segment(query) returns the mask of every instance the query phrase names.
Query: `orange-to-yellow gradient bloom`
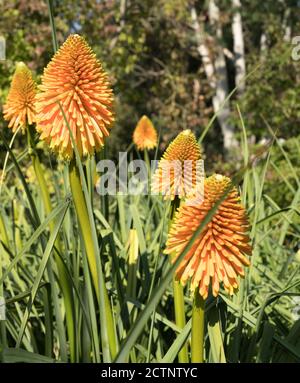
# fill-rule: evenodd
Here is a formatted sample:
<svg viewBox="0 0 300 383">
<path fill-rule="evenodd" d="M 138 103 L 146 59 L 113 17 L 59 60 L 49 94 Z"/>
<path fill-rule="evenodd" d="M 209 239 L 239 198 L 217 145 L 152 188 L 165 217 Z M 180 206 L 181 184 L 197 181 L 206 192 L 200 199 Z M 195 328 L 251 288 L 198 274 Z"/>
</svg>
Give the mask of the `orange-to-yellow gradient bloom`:
<svg viewBox="0 0 300 383">
<path fill-rule="evenodd" d="M 138 150 L 142 150 L 146 149 L 150 150 L 156 147 L 158 138 L 157 136 L 157 132 L 153 125 L 151 121 L 148 117 L 144 115 L 141 118 L 138 122 L 136 127 L 133 133 L 133 141 L 136 146 L 137 146 Z"/>
<path fill-rule="evenodd" d="M 42 78 L 42 83 L 38 88 L 42 91 L 37 96 L 37 128 L 41 139 L 46 141 L 48 145 L 65 159 L 71 159 L 73 155 L 73 147 L 68 127 L 71 129 L 80 156 L 92 154 L 104 145 L 104 138 L 109 135 L 109 129 L 114 120 L 113 113 L 113 93 L 108 78 L 96 56 L 83 37 L 76 35 L 70 35 L 54 56 L 44 71 Z"/>
<path fill-rule="evenodd" d="M 238 287 L 238 275 L 244 276 L 244 266 L 249 266 L 250 262 L 245 255 L 251 255 L 252 250 L 248 233 L 249 224 L 246 212 L 242 205 L 236 188 L 232 188 L 220 205 L 212 220 L 206 226 L 182 261 L 176 272 L 176 277 L 184 286 L 191 277 L 191 290 L 195 291 L 198 287 L 201 296 L 206 300 L 211 282 L 213 296 L 218 296 L 221 281 L 227 293 L 232 294 Z M 165 253 L 172 255 L 174 261 L 176 260 L 208 212 L 231 184 L 230 178 L 220 175 L 213 175 L 205 180 L 204 187 L 204 201 L 198 205 L 181 204 L 169 232 Z"/>
<path fill-rule="evenodd" d="M 32 125 L 35 121 L 35 106 L 36 84 L 32 77 L 31 72 L 24 62 L 20 62 L 16 65 L 16 69 L 12 79 L 11 86 L 7 98 L 6 103 L 3 107 L 4 120 L 9 121 L 9 127 L 14 133 L 20 126 L 24 133 L 27 124 Z"/>
<path fill-rule="evenodd" d="M 204 175 L 199 161 L 201 158 L 201 152 L 195 136 L 189 129 L 183 131 L 170 143 L 158 164 L 158 167 L 153 176 L 152 185 L 152 192 L 157 193 L 161 193 L 164 197 L 164 199 L 169 199 L 174 200 L 176 196 L 181 199 L 193 193 L 198 184 L 199 186 Z"/>
</svg>

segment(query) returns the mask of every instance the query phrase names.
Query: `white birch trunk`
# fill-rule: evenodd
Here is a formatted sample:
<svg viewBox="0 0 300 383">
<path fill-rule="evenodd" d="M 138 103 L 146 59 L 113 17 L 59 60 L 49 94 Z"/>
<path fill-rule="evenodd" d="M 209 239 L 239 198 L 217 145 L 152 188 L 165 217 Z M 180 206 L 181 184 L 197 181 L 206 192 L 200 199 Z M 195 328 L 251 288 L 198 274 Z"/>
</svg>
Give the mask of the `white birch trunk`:
<svg viewBox="0 0 300 383">
<path fill-rule="evenodd" d="M 265 60 L 267 52 L 268 47 L 267 40 L 267 36 L 265 32 L 264 31 L 261 35 L 260 40 L 260 61 L 263 62 Z"/>
<path fill-rule="evenodd" d="M 267 37 L 264 31 L 261 35 L 260 40 L 260 50 L 261 54 L 265 54 L 265 53 L 267 50 Z"/>
<path fill-rule="evenodd" d="M 237 145 L 237 143 L 234 137 L 234 128 L 227 122 L 230 115 L 230 110 L 228 104 L 222 105 L 226 98 L 228 93 L 228 84 L 225 58 L 222 47 L 219 47 L 215 63 L 213 63 L 210 51 L 205 41 L 203 26 L 201 26 L 198 20 L 196 10 L 193 6 L 191 9 L 191 17 L 193 29 L 194 29 L 197 43 L 197 49 L 201 57 L 205 72 L 211 86 L 215 93 L 212 100 L 214 111 L 214 113 L 218 113 L 217 118 L 222 132 L 225 150 L 228 150 Z M 218 12 L 218 8 L 210 8 L 210 14 L 211 22 L 217 22 L 219 17 Z M 222 37 L 221 27 L 217 26 L 217 38 Z M 213 4 L 209 6 L 211 7 L 215 6 L 214 2 Z"/>
<path fill-rule="evenodd" d="M 239 96 L 244 92 L 245 86 L 245 80 L 244 80 L 246 73 L 244 43 L 241 13 L 240 14 L 241 4 L 240 0 L 232 0 L 232 4 L 234 8 L 234 12 L 232 24 L 233 43 L 233 47 L 235 59 L 235 83 L 238 87 L 237 92 Z"/>
<path fill-rule="evenodd" d="M 120 3 L 120 18 L 121 16 L 120 24 L 121 30 L 124 27 L 125 23 L 125 16 L 126 12 L 127 2 L 126 0 L 121 0 Z"/>
<path fill-rule="evenodd" d="M 212 61 L 210 52 L 205 42 L 203 26 L 199 23 L 195 7 L 191 7 L 191 17 L 193 29 L 195 30 L 195 34 L 197 43 L 197 50 L 202 60 L 203 65 L 205 73 L 207 77 L 210 82 L 210 85 L 214 90 L 216 86 L 215 73 L 214 66 Z"/>
<path fill-rule="evenodd" d="M 228 94 L 228 81 L 226 63 L 225 57 L 222 46 L 217 46 L 217 51 L 215 61 L 216 92 L 213 98 L 213 104 L 215 113 L 218 112 L 218 121 L 220 125 L 223 137 L 224 145 L 225 150 L 227 151 L 237 146 L 237 142 L 234 136 L 234 126 L 229 122 L 230 112 L 229 102 L 224 103 L 226 98 Z M 216 5 L 215 0 L 210 0 L 208 9 L 209 13 L 209 17 L 211 25 L 215 28 L 217 40 L 222 41 L 223 36 L 220 21 L 219 9 Z"/>
</svg>

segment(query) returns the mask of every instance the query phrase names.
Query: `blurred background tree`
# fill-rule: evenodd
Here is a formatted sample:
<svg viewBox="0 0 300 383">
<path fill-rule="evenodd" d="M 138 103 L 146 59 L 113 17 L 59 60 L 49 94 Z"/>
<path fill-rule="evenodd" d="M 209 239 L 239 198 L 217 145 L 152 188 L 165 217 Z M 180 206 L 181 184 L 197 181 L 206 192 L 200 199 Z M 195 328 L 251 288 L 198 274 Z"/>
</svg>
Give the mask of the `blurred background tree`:
<svg viewBox="0 0 300 383">
<path fill-rule="evenodd" d="M 288 139 L 299 133 L 300 95 L 299 61 L 292 59 L 293 39 L 300 27 L 300 5 L 298 0 L 206 0 L 91 0 L 83 1 L 67 0 L 61 1 L 55 0 L 54 5 L 58 42 L 62 44 L 69 33 L 79 33 L 85 36 L 103 63 L 111 78 L 116 96 L 117 120 L 109 141 L 110 155 L 125 149 L 131 141 L 132 131 L 141 115 L 147 114 L 161 133 L 161 151 L 169 140 L 184 128 L 190 128 L 199 136 L 215 112 L 220 111 L 205 140 L 204 147 L 206 155 L 210 160 L 207 165 L 209 170 L 222 166 L 225 172 L 236 166 L 237 161 L 223 165 L 225 155 L 236 150 L 241 129 L 236 107 L 238 103 L 254 149 L 260 141 L 270 138 L 267 122 L 281 139 Z M 0 22 L 0 32 L 7 40 L 7 60 L 0 62 L 0 106 L 4 103 L 16 61 L 24 60 L 36 74 L 37 80 L 53 54 L 52 42 L 48 16 L 47 2 L 42 0 L 0 0 L 1 17 Z M 239 88 L 224 106 L 224 100 L 238 84 Z M 245 81 L 244 76 L 253 72 Z M 0 120 L 2 130 L 5 123 Z"/>
</svg>

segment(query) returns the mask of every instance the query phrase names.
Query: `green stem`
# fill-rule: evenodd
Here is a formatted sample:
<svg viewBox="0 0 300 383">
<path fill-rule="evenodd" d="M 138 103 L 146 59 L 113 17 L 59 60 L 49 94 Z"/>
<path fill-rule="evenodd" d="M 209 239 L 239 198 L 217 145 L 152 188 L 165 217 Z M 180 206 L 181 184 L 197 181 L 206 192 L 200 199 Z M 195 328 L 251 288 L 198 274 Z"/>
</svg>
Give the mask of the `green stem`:
<svg viewBox="0 0 300 383">
<path fill-rule="evenodd" d="M 8 247 L 9 247 L 9 242 L 7 233 L 5 224 L 3 220 L 1 212 L 0 213 L 0 237 L 2 242 Z"/>
<path fill-rule="evenodd" d="M 197 289 L 194 296 L 192 314 L 192 321 L 191 344 L 191 359 L 192 363 L 203 363 L 204 339 L 204 309 L 205 303 L 203 299 L 200 295 L 198 289 Z"/>
<path fill-rule="evenodd" d="M 76 333 L 74 317 L 75 316 L 75 312 L 72 288 L 72 284 L 64 263 L 58 254 L 54 251 L 55 260 L 58 271 L 58 277 L 64 300 L 66 316 L 66 322 L 70 345 L 70 354 L 71 362 L 76 362 Z M 27 128 L 28 136 L 29 149 L 33 166 L 42 196 L 44 206 L 46 214 L 50 214 L 52 210 L 52 206 L 49 191 L 44 176 L 43 170 L 41 166 L 37 152 L 33 149 L 32 136 L 30 131 L 30 127 Z M 61 244 L 59 239 L 56 239 L 55 246 L 59 253 L 63 255 Z M 49 223 L 50 231 L 52 232 L 55 226 L 55 222 L 53 220 Z"/>
<path fill-rule="evenodd" d="M 128 299 L 129 298 L 135 300 L 136 298 L 136 294 L 137 274 L 138 250 L 138 246 L 139 246 L 137 233 L 136 229 L 130 229 L 129 236 L 129 248 L 128 271 L 128 281 L 126 293 Z"/>
<path fill-rule="evenodd" d="M 86 203 L 82 189 L 79 171 L 74 160 L 72 160 L 69 167 L 69 177 L 71 190 L 73 197 L 74 204 L 82 236 L 84 243 L 89 266 L 98 301 L 98 304 L 100 301 L 100 293 L 99 289 L 96 256 L 93 243 L 92 231 L 87 209 Z M 114 329 L 114 323 L 109 299 L 106 287 L 104 281 L 102 286 L 104 294 L 104 300 L 106 316 L 106 320 L 108 328 L 109 346 L 112 359 L 116 356 L 117 350 L 117 346 L 116 337 Z"/>
<path fill-rule="evenodd" d="M 174 306 L 175 316 L 175 322 L 177 326 L 181 329 L 185 328 L 186 323 L 185 312 L 184 297 L 184 293 L 182 285 L 176 280 L 174 275 L 173 280 Z M 188 363 L 189 361 L 188 354 L 188 350 L 187 343 L 185 343 L 178 354 L 178 359 L 179 363 Z M 169 227 L 171 226 L 175 213 L 180 204 L 180 201 L 177 196 L 173 201 L 172 200 Z"/>
<path fill-rule="evenodd" d="M 0 330 L 1 338 L 0 351 L 1 353 L 5 347 L 6 349 L 7 345 L 7 344 L 6 324 L 4 320 L 0 320 Z M 8 238 L 6 229 L 1 213 L 0 214 L 0 238 L 3 243 L 8 247 L 9 247 Z M 4 253 L 5 251 L 2 245 L 0 247 L 1 254 L 0 252 L 0 278 L 2 278 L 2 262 L 4 259 Z M 3 285 L 1 282 L 0 287 L 0 297 L 4 297 L 3 290 Z"/>
<path fill-rule="evenodd" d="M 182 285 L 177 281 L 173 277 L 173 284 L 174 300 L 175 318 L 175 322 L 177 326 L 181 329 L 185 328 L 186 322 L 185 314 L 184 299 L 184 294 Z M 179 363 L 188 363 L 189 361 L 188 354 L 188 350 L 187 343 L 185 343 L 180 351 L 178 355 L 178 359 Z"/>
<path fill-rule="evenodd" d="M 151 168 L 149 156 L 148 151 L 147 149 L 144 149 L 144 160 L 146 164 L 147 169 L 148 181 L 148 190 L 150 190 L 151 174 Z"/>
<path fill-rule="evenodd" d="M 109 195 L 107 194 L 103 194 L 105 195 L 101 195 L 101 210 L 107 222 L 108 220 L 109 222 Z M 103 150 L 99 153 L 100 155 L 101 160 L 105 160 L 107 157 L 107 153 L 106 146 L 105 146 L 101 149 Z"/>
</svg>

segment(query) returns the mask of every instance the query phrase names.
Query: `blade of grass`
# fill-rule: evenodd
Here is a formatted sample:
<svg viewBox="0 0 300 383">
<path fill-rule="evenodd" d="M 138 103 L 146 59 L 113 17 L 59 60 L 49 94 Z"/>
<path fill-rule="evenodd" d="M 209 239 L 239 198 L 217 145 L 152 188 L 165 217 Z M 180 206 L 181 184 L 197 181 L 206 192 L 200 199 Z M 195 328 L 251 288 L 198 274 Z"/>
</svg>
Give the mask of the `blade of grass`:
<svg viewBox="0 0 300 383">
<path fill-rule="evenodd" d="M 55 24 L 54 19 L 54 13 L 53 0 L 47 0 L 48 9 L 50 22 L 51 27 L 52 41 L 53 45 L 54 53 L 58 50 L 58 46 L 56 32 Z"/>
<path fill-rule="evenodd" d="M 19 348 L 6 348 L 3 352 L 3 362 L 6 363 L 56 363 L 55 359 L 45 356 L 27 351 Z"/>
<path fill-rule="evenodd" d="M 39 217 L 37 211 L 32 195 L 29 189 L 25 179 L 18 163 L 16 158 L 15 157 L 13 152 L 6 142 L 6 141 L 3 136 L 4 135 L 1 135 L 4 145 L 11 156 L 16 169 L 21 181 L 23 187 L 27 197 L 32 214 L 33 221 L 37 226 L 40 222 Z"/>
<path fill-rule="evenodd" d="M 69 206 L 69 200 L 65 206 L 59 214 L 58 218 L 53 231 L 51 234 L 48 242 L 42 259 L 33 285 L 31 295 L 26 309 L 23 317 L 17 341 L 17 347 L 20 347 L 24 333 L 33 303 L 46 267 L 58 233 L 63 221 L 66 212 Z"/>
<path fill-rule="evenodd" d="M 183 329 L 181 331 L 179 335 L 178 335 L 173 343 L 163 358 L 160 362 L 161 363 L 170 363 L 174 362 L 175 359 L 182 347 L 186 342 L 190 334 L 191 330 L 192 320 L 190 319 Z"/>
<path fill-rule="evenodd" d="M 220 320 L 218 311 L 217 307 L 214 307 L 210 310 L 209 310 L 207 315 L 208 319 L 208 333 L 210 341 L 211 349 L 214 364 L 215 363 L 226 363 L 226 361 L 223 343 L 223 339 L 220 324 Z"/>
<path fill-rule="evenodd" d="M 41 225 L 37 228 L 30 238 L 26 243 L 24 243 L 23 247 L 20 253 L 15 256 L 8 267 L 4 272 L 1 279 L 0 278 L 0 283 L 3 283 L 3 281 L 20 260 L 26 253 L 48 226 L 50 221 L 58 217 L 61 213 L 69 204 L 69 198 L 67 197 L 65 201 L 61 202 L 45 219 Z"/>
</svg>

